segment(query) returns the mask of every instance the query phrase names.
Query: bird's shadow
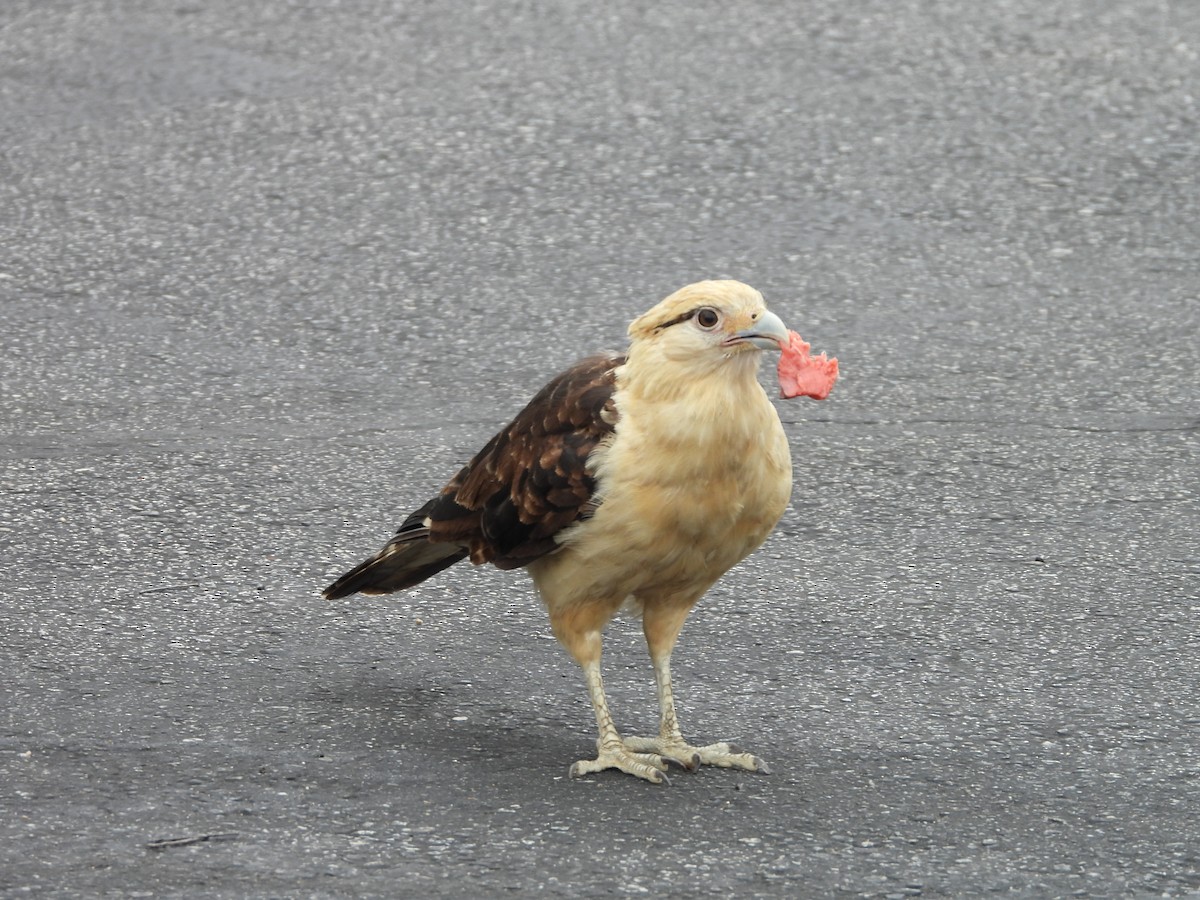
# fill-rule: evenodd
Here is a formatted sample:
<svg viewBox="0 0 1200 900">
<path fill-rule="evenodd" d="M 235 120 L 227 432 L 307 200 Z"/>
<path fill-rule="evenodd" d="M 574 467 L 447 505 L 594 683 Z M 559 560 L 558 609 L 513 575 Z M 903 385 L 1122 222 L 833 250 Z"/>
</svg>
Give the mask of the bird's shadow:
<svg viewBox="0 0 1200 900">
<path fill-rule="evenodd" d="M 408 681 L 401 675 L 372 674 L 372 678 L 323 685 L 307 699 L 341 717 L 352 741 L 366 747 L 405 747 L 425 757 L 445 759 L 492 773 L 509 767 L 542 768 L 557 775 L 565 771 L 572 761 L 595 751 L 589 708 L 577 709 L 577 699 L 537 693 L 524 699 L 496 698 L 484 686 L 422 676 Z"/>
</svg>

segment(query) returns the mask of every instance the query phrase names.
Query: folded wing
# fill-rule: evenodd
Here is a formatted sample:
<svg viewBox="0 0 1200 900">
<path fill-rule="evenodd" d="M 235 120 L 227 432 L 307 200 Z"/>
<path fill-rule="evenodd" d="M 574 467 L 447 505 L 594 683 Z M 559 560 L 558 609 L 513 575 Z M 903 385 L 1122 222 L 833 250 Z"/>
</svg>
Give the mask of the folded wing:
<svg viewBox="0 0 1200 900">
<path fill-rule="evenodd" d="M 587 465 L 590 452 L 613 431 L 617 417 L 612 398 L 615 386 L 615 370 L 625 361 L 622 355 L 591 356 L 555 378 L 446 485 L 442 492 L 409 516 L 381 552 L 349 571 L 323 592 L 331 600 L 354 593 L 383 594 L 410 587 L 468 556 L 476 564 L 489 562 L 504 570 L 523 566 L 559 547 L 554 535 L 594 511 L 595 480 Z"/>
</svg>

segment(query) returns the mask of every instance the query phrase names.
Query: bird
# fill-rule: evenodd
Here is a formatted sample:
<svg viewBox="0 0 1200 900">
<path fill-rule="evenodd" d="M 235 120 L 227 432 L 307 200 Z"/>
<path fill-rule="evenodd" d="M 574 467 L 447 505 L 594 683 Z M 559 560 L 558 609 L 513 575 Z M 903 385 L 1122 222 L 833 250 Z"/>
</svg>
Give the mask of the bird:
<svg viewBox="0 0 1200 900">
<path fill-rule="evenodd" d="M 663 785 L 670 767 L 693 771 L 704 765 L 767 773 L 763 759 L 726 741 L 697 746 L 684 739 L 677 714 L 671 675 L 671 654 L 688 614 L 719 578 L 763 543 L 784 513 L 792 492 L 792 465 L 788 441 L 776 409 L 756 377 L 763 351 L 787 351 L 791 333 L 754 288 L 734 280 L 707 280 L 678 289 L 629 324 L 627 351 L 588 356 L 553 379 L 432 498 L 409 515 L 383 549 L 330 584 L 322 594 L 330 601 L 357 593 L 376 595 L 408 589 L 463 559 L 505 570 L 526 568 L 547 611 L 553 635 L 581 668 L 597 724 L 596 757 L 577 760 L 568 770 L 572 779 L 610 769 Z M 622 736 L 609 709 L 601 672 L 602 636 L 607 624 L 622 610 L 639 616 L 654 672 L 660 728 L 655 737 Z"/>
</svg>

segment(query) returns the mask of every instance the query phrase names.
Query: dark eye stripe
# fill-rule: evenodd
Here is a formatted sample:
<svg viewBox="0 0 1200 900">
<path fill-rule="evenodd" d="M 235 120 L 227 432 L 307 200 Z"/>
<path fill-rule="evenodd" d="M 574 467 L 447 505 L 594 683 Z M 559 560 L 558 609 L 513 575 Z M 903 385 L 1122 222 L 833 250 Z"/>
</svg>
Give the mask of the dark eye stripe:
<svg viewBox="0 0 1200 900">
<path fill-rule="evenodd" d="M 672 326 L 689 320 L 695 317 L 700 310 L 707 307 L 700 306 L 692 309 L 682 314 L 655 327 L 655 331 L 659 331 Z"/>
</svg>

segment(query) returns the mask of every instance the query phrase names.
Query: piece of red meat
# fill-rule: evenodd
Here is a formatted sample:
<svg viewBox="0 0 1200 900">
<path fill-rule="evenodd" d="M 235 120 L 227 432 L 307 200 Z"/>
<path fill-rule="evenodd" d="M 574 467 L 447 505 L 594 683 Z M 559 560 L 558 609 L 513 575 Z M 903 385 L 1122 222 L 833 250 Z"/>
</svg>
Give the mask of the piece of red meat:
<svg viewBox="0 0 1200 900">
<path fill-rule="evenodd" d="M 820 400 L 827 397 L 838 376 L 838 358 L 828 358 L 824 352 L 817 356 L 809 356 L 810 346 L 796 331 L 789 331 L 790 344 L 782 350 L 778 365 L 778 374 L 782 398 L 805 396 Z"/>
</svg>

